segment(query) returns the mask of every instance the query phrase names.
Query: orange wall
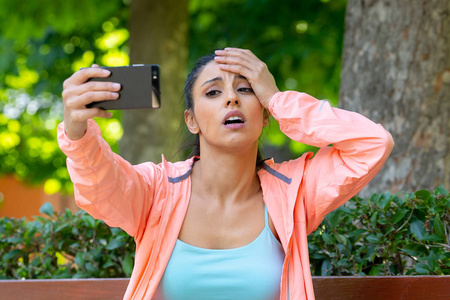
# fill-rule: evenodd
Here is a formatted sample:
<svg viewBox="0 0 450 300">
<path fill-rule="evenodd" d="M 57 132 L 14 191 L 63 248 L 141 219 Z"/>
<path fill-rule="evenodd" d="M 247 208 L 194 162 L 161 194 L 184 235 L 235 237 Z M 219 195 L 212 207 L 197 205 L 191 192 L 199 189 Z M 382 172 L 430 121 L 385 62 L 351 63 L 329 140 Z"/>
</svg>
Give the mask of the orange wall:
<svg viewBox="0 0 450 300">
<path fill-rule="evenodd" d="M 12 176 L 4 176 L 0 178 L 0 205 L 0 217 L 9 217 L 20 218 L 25 217 L 31 220 L 33 216 L 40 215 L 39 209 L 45 202 L 49 202 L 52 204 L 55 211 L 64 211 L 66 207 L 73 211 L 78 211 L 72 196 L 62 196 L 58 194 L 50 195 L 45 193 L 42 186 L 31 186 L 27 185 L 23 182 L 17 180 Z"/>
</svg>

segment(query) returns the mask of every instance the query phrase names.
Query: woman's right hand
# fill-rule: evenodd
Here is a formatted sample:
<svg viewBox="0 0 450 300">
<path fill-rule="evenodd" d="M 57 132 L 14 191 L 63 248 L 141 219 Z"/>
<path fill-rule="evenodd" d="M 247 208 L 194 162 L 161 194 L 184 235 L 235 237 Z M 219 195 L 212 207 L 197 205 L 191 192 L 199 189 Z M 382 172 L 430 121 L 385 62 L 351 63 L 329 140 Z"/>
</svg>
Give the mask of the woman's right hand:
<svg viewBox="0 0 450 300">
<path fill-rule="evenodd" d="M 87 120 L 94 117 L 110 118 L 113 114 L 99 108 L 87 108 L 86 105 L 94 102 L 106 100 L 117 100 L 119 96 L 118 92 L 121 88 L 120 84 L 111 82 L 92 81 L 88 81 L 89 78 L 98 77 L 106 78 L 110 76 L 110 71 L 100 68 L 96 64 L 89 68 L 82 69 L 76 72 L 70 77 L 64 81 L 62 95 L 63 99 L 64 119 L 65 132 L 69 139 L 77 140 L 83 137 L 87 128 Z"/>
</svg>

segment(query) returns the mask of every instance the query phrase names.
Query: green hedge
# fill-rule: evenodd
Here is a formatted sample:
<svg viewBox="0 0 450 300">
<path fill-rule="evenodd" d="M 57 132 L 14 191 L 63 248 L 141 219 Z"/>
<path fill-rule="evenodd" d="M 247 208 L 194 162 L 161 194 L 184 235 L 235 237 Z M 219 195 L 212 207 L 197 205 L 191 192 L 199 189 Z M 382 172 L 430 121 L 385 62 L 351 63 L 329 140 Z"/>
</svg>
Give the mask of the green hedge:
<svg viewBox="0 0 450 300">
<path fill-rule="evenodd" d="M 0 279 L 15 279 L 82 278 L 94 277 L 103 278 L 130 277 L 133 265 L 135 244 L 133 238 L 118 228 L 111 228 L 101 221 L 93 218 L 83 211 L 73 214 L 69 209 L 62 213 L 56 213 L 50 204 L 46 203 L 39 210 L 48 217 L 35 217 L 35 221 L 28 221 L 24 219 L 0 218 Z"/>
<path fill-rule="evenodd" d="M 450 275 L 450 197 L 447 191 L 440 187 L 433 192 L 422 190 L 415 193 L 400 195 L 392 195 L 388 193 L 376 194 L 366 200 L 354 197 L 344 206 L 329 214 L 316 231 L 308 237 L 312 275 Z M 75 278 L 100 277 L 98 278 L 129 277 L 132 271 L 135 247 L 133 239 L 120 229 L 108 227 L 104 222 L 94 219 L 81 210 L 74 214 L 67 210 L 63 213 L 55 213 L 48 202 L 41 207 L 41 211 L 47 217 L 35 217 L 35 221 L 28 221 L 24 219 L 0 218 L 0 279 Z"/>
<path fill-rule="evenodd" d="M 308 237 L 311 268 L 313 275 L 446 275 L 450 275 L 450 199 L 449 194 L 441 185 L 433 192 L 422 190 L 401 196 L 387 193 L 373 195 L 367 200 L 356 197 L 352 198 L 347 204 L 334 211 L 327 216 L 317 230 Z"/>
</svg>

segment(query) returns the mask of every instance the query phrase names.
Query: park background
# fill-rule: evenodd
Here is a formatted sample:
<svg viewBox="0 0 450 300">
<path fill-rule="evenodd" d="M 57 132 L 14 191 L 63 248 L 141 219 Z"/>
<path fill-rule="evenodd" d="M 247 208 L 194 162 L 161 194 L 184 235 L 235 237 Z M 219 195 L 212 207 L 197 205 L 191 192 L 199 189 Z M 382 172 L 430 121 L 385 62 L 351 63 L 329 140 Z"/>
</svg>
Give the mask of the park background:
<svg viewBox="0 0 450 300">
<path fill-rule="evenodd" d="M 56 127 L 62 119 L 62 82 L 80 68 L 94 64 L 114 66 L 142 63 L 161 65 L 162 107 L 156 110 L 114 112 L 114 118 L 97 120 L 107 141 L 114 150 L 133 163 L 148 161 L 160 162 L 162 153 L 170 160 L 178 160 L 186 153 L 177 153 L 179 143 L 187 137 L 183 124 L 184 102 L 182 92 L 186 75 L 197 58 L 220 48 L 232 46 L 250 49 L 267 64 L 281 90 L 298 90 L 329 101 L 335 106 L 356 111 L 383 125 L 393 135 L 396 146 L 382 171 L 359 196 L 370 199 L 357 209 L 339 211 L 327 218 L 328 226 L 313 236 L 325 244 L 316 246 L 324 253 L 317 256 L 317 274 L 329 275 L 334 265 L 342 274 L 348 265 L 352 274 L 379 274 L 383 268 L 379 266 L 392 256 L 400 267 L 403 255 L 427 257 L 413 272 L 421 274 L 439 274 L 449 271 L 448 257 L 449 241 L 449 203 L 447 190 L 450 185 L 450 1 L 441 0 L 424 1 L 265 0 L 176 0 L 156 1 L 136 0 L 0 1 L 0 216 L 32 219 L 37 215 L 57 219 L 56 212 L 77 211 L 73 198 L 73 187 L 67 172 L 64 154 L 59 150 L 56 140 Z M 368 246 L 362 250 L 371 266 L 359 267 L 347 246 L 362 239 L 369 243 L 380 245 L 386 234 L 376 235 L 391 217 L 398 226 L 387 234 L 408 228 L 412 245 L 399 247 L 393 235 L 387 241 L 393 248 L 392 253 L 379 254 Z M 280 161 L 294 158 L 315 148 L 289 140 L 281 133 L 276 122 L 272 122 L 262 139 L 265 156 Z M 374 209 L 375 205 L 384 211 L 383 215 L 369 214 L 371 228 L 352 236 L 336 231 L 336 227 L 353 228 L 350 218 Z M 127 243 L 122 236 L 109 250 L 115 250 Z M 122 266 L 128 261 L 126 275 L 130 270 L 131 255 L 117 263 Z M 440 252 L 425 246 L 427 242 L 441 244 Z M 334 257 L 324 255 L 330 247 L 341 253 Z M 397 248 L 407 250 L 397 255 Z M 342 257 L 348 254 L 348 260 L 343 262 Z M 14 260 L 12 253 L 7 261 Z"/>
</svg>

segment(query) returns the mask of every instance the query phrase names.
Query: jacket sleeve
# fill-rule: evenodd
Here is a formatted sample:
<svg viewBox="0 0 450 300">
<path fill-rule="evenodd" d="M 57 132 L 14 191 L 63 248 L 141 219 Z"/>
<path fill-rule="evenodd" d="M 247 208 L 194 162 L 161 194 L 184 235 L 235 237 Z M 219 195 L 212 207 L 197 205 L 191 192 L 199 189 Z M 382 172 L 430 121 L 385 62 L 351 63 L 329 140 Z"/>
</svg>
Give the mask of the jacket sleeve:
<svg viewBox="0 0 450 300">
<path fill-rule="evenodd" d="M 58 126 L 58 142 L 61 149 L 67 156 L 67 166 L 74 188 L 75 200 L 78 206 L 95 218 L 105 221 L 109 226 L 120 227 L 132 236 L 136 236 L 140 225 L 149 211 L 153 201 L 153 191 L 160 171 L 157 165 L 149 163 L 133 166 L 123 158 L 113 152 L 108 144 L 102 137 L 98 126 L 92 119 L 88 121 L 87 131 L 81 139 L 74 141 L 68 138 L 64 130 L 64 122 Z"/>
<path fill-rule="evenodd" d="M 361 190 L 377 173 L 382 167 L 393 148 L 394 143 L 392 137 L 380 124 L 376 124 L 360 114 L 331 107 L 327 101 L 320 101 L 304 93 L 292 92 L 277 93 L 271 100 L 269 110 L 280 125 L 280 129 L 291 139 L 320 148 L 314 157 L 306 162 L 297 198 L 303 199 L 305 208 L 308 234 L 317 228 L 325 215 L 337 208 Z"/>
</svg>

